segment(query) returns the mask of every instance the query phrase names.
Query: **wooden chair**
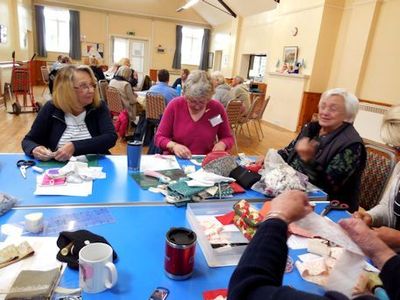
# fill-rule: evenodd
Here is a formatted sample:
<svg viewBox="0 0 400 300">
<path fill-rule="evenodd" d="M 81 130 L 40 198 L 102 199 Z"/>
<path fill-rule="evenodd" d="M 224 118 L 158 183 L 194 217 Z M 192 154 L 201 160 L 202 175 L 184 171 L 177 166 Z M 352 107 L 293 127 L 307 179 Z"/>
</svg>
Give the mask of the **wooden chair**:
<svg viewBox="0 0 400 300">
<path fill-rule="evenodd" d="M 112 87 L 108 87 L 106 91 L 106 94 L 108 107 L 112 116 L 113 117 L 118 116 L 124 109 L 122 101 L 122 98 L 119 92 L 116 88 Z"/>
<path fill-rule="evenodd" d="M 249 124 L 250 122 L 254 121 L 259 123 L 259 128 L 258 128 L 256 124 L 254 124 L 258 139 L 259 139 L 260 142 L 262 138 L 260 136 L 258 130 L 260 128 L 262 137 L 264 137 L 260 122 L 260 120 L 264 111 L 266 107 L 266 104 L 269 99 L 264 99 L 260 97 L 256 97 L 250 107 L 248 112 L 246 116 L 239 120 L 239 124 L 240 132 L 243 132 L 243 125 L 246 124 L 247 130 L 249 134 L 250 137 L 251 135 Z"/>
<path fill-rule="evenodd" d="M 232 100 L 230 101 L 229 101 L 226 107 L 226 110 L 227 116 L 232 133 L 234 138 L 235 144 L 236 152 L 239 153 L 239 151 L 237 143 L 236 130 L 238 129 L 239 125 L 239 120 L 240 120 L 243 109 L 243 105 L 242 101 L 238 100 Z"/>
<path fill-rule="evenodd" d="M 45 83 L 45 87 L 43 88 L 41 96 L 42 94 L 42 97 L 44 93 L 47 88 L 49 88 L 49 84 L 50 80 L 49 75 L 49 71 L 47 67 L 48 66 L 41 66 L 40 71 L 41 69 L 41 74 L 43 82 Z"/>
<path fill-rule="evenodd" d="M 155 120 L 159 122 L 163 113 L 165 109 L 165 100 L 163 96 L 159 94 L 155 93 L 148 92 L 147 94 L 146 92 L 146 101 L 145 99 L 146 107 L 146 119 Z"/>
<path fill-rule="evenodd" d="M 395 166 L 396 162 L 396 156 L 395 152 L 390 150 L 389 148 L 377 145 L 366 144 L 367 160 L 365 168 L 361 178 L 359 201 L 359 205 L 367 211 L 378 204 L 383 194 L 385 188 Z"/>
<path fill-rule="evenodd" d="M 100 97 L 100 98 L 107 103 L 107 90 L 109 85 L 107 81 L 108 80 L 103 79 L 98 82 Z"/>
</svg>

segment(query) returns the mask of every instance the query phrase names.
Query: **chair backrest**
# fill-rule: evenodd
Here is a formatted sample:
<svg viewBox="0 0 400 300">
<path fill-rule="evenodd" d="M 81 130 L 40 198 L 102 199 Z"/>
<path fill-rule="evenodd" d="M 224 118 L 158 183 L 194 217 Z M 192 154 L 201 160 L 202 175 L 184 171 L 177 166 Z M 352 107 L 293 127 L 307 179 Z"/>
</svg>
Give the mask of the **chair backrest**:
<svg viewBox="0 0 400 300">
<path fill-rule="evenodd" d="M 242 101 L 238 100 L 232 100 L 230 101 L 229 101 L 226 107 L 226 111 L 228 120 L 231 128 L 235 128 L 239 122 L 239 121 L 241 117 L 243 105 Z"/>
<path fill-rule="evenodd" d="M 124 108 L 122 102 L 122 98 L 119 92 L 116 88 L 108 86 L 107 91 L 106 91 L 108 107 L 111 113 L 114 114 L 118 114 L 123 111 Z"/>
<path fill-rule="evenodd" d="M 146 118 L 149 119 L 159 120 L 161 117 L 165 109 L 165 100 L 163 96 L 159 94 L 155 93 L 148 92 L 147 94 L 146 92 Z"/>
<path fill-rule="evenodd" d="M 263 102 L 263 106 L 260 112 L 256 118 L 256 119 L 261 120 L 263 115 L 270 100 L 270 96 L 268 96 Z"/>
<path fill-rule="evenodd" d="M 250 119 L 257 119 L 261 118 L 264 109 L 264 105 L 266 107 L 265 102 L 266 104 L 266 100 L 265 98 L 261 96 L 257 96 L 251 106 L 249 110 L 248 117 Z"/>
<path fill-rule="evenodd" d="M 41 71 L 42 79 L 45 84 L 49 84 L 49 71 L 47 67 L 48 66 L 41 66 Z"/>
<path fill-rule="evenodd" d="M 105 101 L 107 104 L 107 94 L 108 84 L 107 80 L 103 79 L 98 82 L 98 83 L 100 95 L 101 99 Z"/>
<path fill-rule="evenodd" d="M 387 183 L 396 164 L 396 154 L 389 149 L 382 146 L 367 144 L 366 146 L 367 156 L 367 160 L 365 168 L 361 178 L 360 194 L 359 199 L 359 205 L 366 210 L 370 209 L 378 204 L 381 198 Z"/>
</svg>

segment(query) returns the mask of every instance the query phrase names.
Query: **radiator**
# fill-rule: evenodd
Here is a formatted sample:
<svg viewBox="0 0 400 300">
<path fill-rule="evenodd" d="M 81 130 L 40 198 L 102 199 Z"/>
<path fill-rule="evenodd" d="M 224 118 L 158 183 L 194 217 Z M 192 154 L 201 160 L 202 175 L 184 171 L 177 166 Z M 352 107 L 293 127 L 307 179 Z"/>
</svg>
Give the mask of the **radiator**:
<svg viewBox="0 0 400 300">
<path fill-rule="evenodd" d="M 362 137 L 376 142 L 383 143 L 380 137 L 380 128 L 382 123 L 383 115 L 390 107 L 382 105 L 372 104 L 364 102 L 360 102 L 359 111 L 355 120 L 354 125 L 356 129 Z"/>
</svg>

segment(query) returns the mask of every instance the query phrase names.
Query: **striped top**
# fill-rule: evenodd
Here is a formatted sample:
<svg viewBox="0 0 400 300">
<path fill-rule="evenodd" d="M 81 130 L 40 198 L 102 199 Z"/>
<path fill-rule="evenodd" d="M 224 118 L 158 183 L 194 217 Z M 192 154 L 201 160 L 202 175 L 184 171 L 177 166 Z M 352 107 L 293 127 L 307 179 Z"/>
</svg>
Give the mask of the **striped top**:
<svg viewBox="0 0 400 300">
<path fill-rule="evenodd" d="M 90 139 L 92 137 L 85 123 L 86 111 L 84 111 L 77 116 L 75 116 L 69 113 L 65 113 L 65 122 L 67 126 L 58 143 L 57 149 L 63 147 L 67 143 L 73 141 Z"/>
</svg>

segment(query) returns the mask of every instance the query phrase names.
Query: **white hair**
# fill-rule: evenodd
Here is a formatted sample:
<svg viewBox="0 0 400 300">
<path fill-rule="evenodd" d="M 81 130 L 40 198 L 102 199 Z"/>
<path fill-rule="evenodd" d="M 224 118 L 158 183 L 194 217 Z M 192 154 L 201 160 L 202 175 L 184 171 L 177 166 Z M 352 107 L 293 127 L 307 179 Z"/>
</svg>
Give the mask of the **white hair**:
<svg viewBox="0 0 400 300">
<path fill-rule="evenodd" d="M 199 70 L 194 70 L 196 71 L 191 72 L 188 77 L 184 84 L 183 91 L 185 96 L 191 98 L 211 98 L 214 92 L 214 89 L 212 84 L 211 79 L 207 72 Z"/>
<path fill-rule="evenodd" d="M 320 101 L 325 100 L 330 97 L 333 96 L 340 96 L 343 98 L 345 107 L 346 115 L 346 117 L 344 121 L 349 123 L 353 123 L 358 112 L 359 108 L 359 101 L 357 97 L 353 94 L 348 92 L 346 89 L 342 88 L 334 88 L 324 92 L 321 96 Z"/>
<path fill-rule="evenodd" d="M 211 75 L 211 79 L 216 81 L 217 85 L 217 86 L 222 84 L 225 83 L 225 78 L 223 74 L 219 71 L 214 71 Z"/>
<path fill-rule="evenodd" d="M 395 146 L 400 146 L 400 105 L 398 105 L 391 108 L 384 114 L 383 121 L 381 128 L 381 136 L 383 141 L 388 144 Z"/>
</svg>

